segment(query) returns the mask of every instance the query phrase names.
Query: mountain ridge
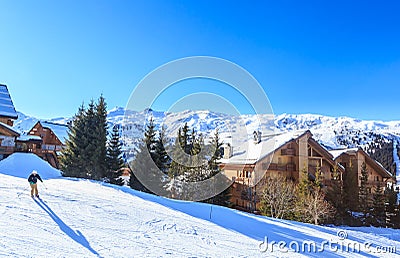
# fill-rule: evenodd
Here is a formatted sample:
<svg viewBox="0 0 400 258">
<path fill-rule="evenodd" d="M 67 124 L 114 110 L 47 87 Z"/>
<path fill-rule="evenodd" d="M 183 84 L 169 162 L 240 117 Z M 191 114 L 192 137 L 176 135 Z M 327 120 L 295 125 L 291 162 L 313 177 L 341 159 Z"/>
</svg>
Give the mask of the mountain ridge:
<svg viewBox="0 0 400 258">
<path fill-rule="evenodd" d="M 108 121 L 110 130 L 115 125 L 119 126 L 125 152 L 132 157 L 135 150 L 142 138 L 147 121 L 152 117 L 157 128 L 166 126 L 168 139 L 172 144 L 178 129 L 186 123 L 204 136 L 205 140 L 209 139 L 218 127 L 220 134 L 220 138 L 225 142 L 235 145 L 252 137 L 253 131 L 260 131 L 265 135 L 272 132 L 283 133 L 298 130 L 310 130 L 316 140 L 327 149 L 338 149 L 359 147 L 373 152 L 390 143 L 393 151 L 393 160 L 397 160 L 394 148 L 400 147 L 400 121 L 365 120 L 343 116 L 337 117 L 314 114 L 282 114 L 272 117 L 268 114 L 252 115 L 247 114 L 238 116 L 233 116 L 208 110 L 195 111 L 187 110 L 180 112 L 165 112 L 148 109 L 141 111 L 127 111 L 122 107 L 114 107 L 108 111 Z M 14 124 L 14 128 L 24 134 L 38 121 L 46 121 L 56 123 L 66 124 L 73 119 L 64 117 L 43 120 L 18 112 L 19 117 Z M 388 169 L 393 164 L 387 164 Z"/>
</svg>

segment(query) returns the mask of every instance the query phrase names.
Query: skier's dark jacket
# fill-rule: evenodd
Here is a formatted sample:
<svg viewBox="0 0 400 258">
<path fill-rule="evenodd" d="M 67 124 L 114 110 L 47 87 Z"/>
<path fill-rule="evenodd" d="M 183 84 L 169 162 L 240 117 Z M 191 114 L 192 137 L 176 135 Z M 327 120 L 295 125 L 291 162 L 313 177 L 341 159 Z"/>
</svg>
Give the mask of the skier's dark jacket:
<svg viewBox="0 0 400 258">
<path fill-rule="evenodd" d="M 30 174 L 29 179 L 28 177 L 28 182 L 31 184 L 36 184 L 38 179 L 42 182 L 43 182 L 43 181 L 39 175 L 40 174 Z"/>
</svg>

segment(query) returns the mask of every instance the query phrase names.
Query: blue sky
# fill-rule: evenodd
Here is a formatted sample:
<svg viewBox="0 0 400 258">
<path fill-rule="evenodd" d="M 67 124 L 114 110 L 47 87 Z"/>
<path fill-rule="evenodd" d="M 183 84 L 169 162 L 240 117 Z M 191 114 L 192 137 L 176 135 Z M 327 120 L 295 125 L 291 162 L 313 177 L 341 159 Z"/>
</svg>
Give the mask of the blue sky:
<svg viewBox="0 0 400 258">
<path fill-rule="evenodd" d="M 178 58 L 202 55 L 223 58 L 236 63 L 251 73 L 265 90 L 275 113 L 314 113 L 336 116 L 349 116 L 365 119 L 400 120 L 399 102 L 400 90 L 400 5 L 398 1 L 165 1 L 76 1 L 22 1 L 2 0 L 0 4 L 0 61 L 0 83 L 7 84 L 17 110 L 42 118 L 73 115 L 82 101 L 87 102 L 103 93 L 110 108 L 117 106 L 125 106 L 132 91 L 144 76 L 159 66 Z M 172 92 L 159 100 L 155 109 L 171 109 L 171 99 L 176 97 Z M 215 94 L 223 95 L 224 91 L 218 89 L 220 83 L 203 80 L 204 86 L 215 89 Z M 214 102 L 201 101 L 202 106 L 217 109 Z M 186 92 L 188 85 L 182 82 L 175 92 Z M 227 93 L 225 98 L 240 102 L 233 94 Z M 249 111 L 246 107 L 235 103 L 243 114 Z"/>
</svg>

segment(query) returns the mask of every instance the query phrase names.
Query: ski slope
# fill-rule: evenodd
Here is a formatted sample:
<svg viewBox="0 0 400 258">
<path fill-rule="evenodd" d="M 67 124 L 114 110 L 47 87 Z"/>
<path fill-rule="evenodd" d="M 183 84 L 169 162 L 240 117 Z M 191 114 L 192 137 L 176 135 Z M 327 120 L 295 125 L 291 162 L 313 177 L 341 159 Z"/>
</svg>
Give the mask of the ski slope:
<svg viewBox="0 0 400 258">
<path fill-rule="evenodd" d="M 9 163 L 6 176 L 4 171 L 7 158 L 0 163 L 0 257 L 322 257 L 361 257 L 365 256 L 392 257 L 400 256 L 400 232 L 392 229 L 360 228 L 339 228 L 318 226 L 257 216 L 226 208 L 205 204 L 172 200 L 135 191 L 129 188 L 109 185 L 91 181 L 60 177 L 56 174 L 49 176 L 44 185 L 39 182 L 39 192 L 43 201 L 30 198 L 29 186 L 23 173 L 19 172 L 17 162 Z M 343 251 L 331 249 L 327 245 L 321 253 L 317 250 L 294 252 L 285 248 L 279 249 L 276 243 L 283 241 L 288 244 L 292 242 L 302 245 L 305 240 L 315 243 L 320 251 L 323 242 L 342 244 L 371 244 L 370 249 Z M 397 253 L 378 253 L 378 246 L 395 248 Z M 33 159 L 34 165 L 38 166 L 44 161 Z M 25 156 L 14 157 L 15 161 Z M 32 166 L 25 162 L 24 167 Z"/>
</svg>

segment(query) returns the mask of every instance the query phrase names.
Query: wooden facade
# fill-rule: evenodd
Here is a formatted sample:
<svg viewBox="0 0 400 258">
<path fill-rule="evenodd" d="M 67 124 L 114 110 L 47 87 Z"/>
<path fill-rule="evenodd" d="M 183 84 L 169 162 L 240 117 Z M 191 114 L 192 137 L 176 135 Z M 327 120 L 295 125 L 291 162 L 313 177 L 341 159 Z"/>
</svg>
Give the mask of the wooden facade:
<svg viewBox="0 0 400 258">
<path fill-rule="evenodd" d="M 42 124 L 39 120 L 31 129 L 28 133 L 30 135 L 34 135 L 39 136 L 42 140 L 42 144 L 39 148 L 46 150 L 61 151 L 63 147 L 63 143 L 53 131 L 51 128 L 42 125 Z"/>
<path fill-rule="evenodd" d="M 15 151 L 15 145 L 16 139 L 20 136 L 19 132 L 15 131 L 12 127 L 15 121 L 18 117 L 17 113 L 15 109 L 10 95 L 8 89 L 6 85 L 0 84 L 0 160 L 5 158 L 11 154 Z"/>
<path fill-rule="evenodd" d="M 374 192 L 375 186 L 379 185 L 384 188 L 388 185 L 395 184 L 396 181 L 393 175 L 389 172 L 379 163 L 370 157 L 365 151 L 360 148 L 356 148 L 354 149 L 348 149 L 332 151 L 332 153 L 336 155 L 335 160 L 337 162 L 347 169 L 345 173 L 351 173 L 351 175 L 354 179 L 354 188 L 358 189 L 361 184 L 361 179 L 362 164 L 365 163 L 367 168 L 368 176 L 368 186 L 369 192 Z"/>
<path fill-rule="evenodd" d="M 21 151 L 34 153 L 45 160 L 51 165 L 56 168 L 59 168 L 58 153 L 64 146 L 63 142 L 60 139 L 52 129 L 46 126 L 43 126 L 42 122 L 38 121 L 31 129 L 26 136 L 20 137 L 17 141 L 17 148 Z M 62 124 L 57 126 L 63 126 Z"/>
<path fill-rule="evenodd" d="M 323 180 L 327 185 L 331 179 L 331 173 L 335 164 L 333 157 L 328 151 L 314 140 L 310 131 L 306 131 L 300 135 L 294 137 L 274 149 L 268 154 L 263 157 L 261 152 L 260 158 L 251 163 L 244 163 L 234 162 L 234 159 L 222 162 L 220 166 L 224 174 L 230 179 L 234 181 L 231 191 L 231 201 L 237 209 L 255 212 L 259 209 L 260 202 L 259 197 L 264 186 L 262 185 L 266 176 L 280 175 L 292 180 L 297 183 L 302 175 L 302 169 L 307 169 L 310 177 L 315 177 L 316 167 L 320 168 Z M 343 173 L 343 168 L 339 166 L 339 168 Z"/>
</svg>

